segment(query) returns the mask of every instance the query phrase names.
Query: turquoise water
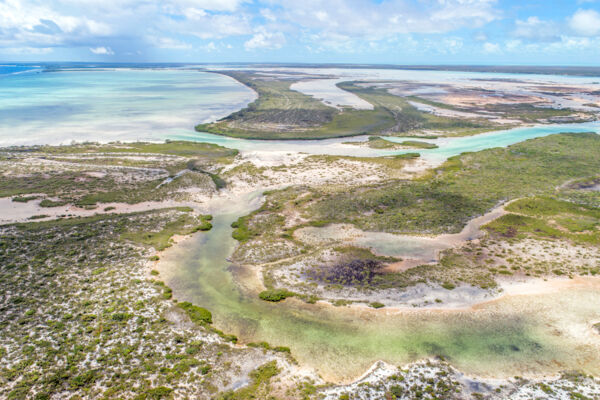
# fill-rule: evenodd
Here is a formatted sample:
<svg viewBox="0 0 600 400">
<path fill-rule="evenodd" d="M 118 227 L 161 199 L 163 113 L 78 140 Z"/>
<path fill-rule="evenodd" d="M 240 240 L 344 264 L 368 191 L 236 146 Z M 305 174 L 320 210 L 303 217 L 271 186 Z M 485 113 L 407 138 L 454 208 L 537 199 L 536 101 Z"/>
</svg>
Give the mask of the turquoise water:
<svg viewBox="0 0 600 400">
<path fill-rule="evenodd" d="M 600 122 L 592 122 L 590 123 L 555 125 L 544 125 L 492 132 L 468 137 L 441 139 L 434 141 L 440 146 L 436 149 L 419 151 L 423 157 L 437 161 L 442 161 L 450 157 L 466 152 L 473 152 L 495 147 L 503 147 L 526 140 L 563 132 L 600 132 Z"/>
<path fill-rule="evenodd" d="M 195 124 L 220 118 L 244 106 L 255 97 L 253 91 L 226 76 L 188 70 L 116 69 L 98 69 L 40 72 L 5 65 L 4 74 L 0 73 L 0 145 L 43 144 L 58 144 L 73 141 L 103 141 L 163 140 L 175 132 L 183 130 L 192 131 Z"/>
<path fill-rule="evenodd" d="M 438 144 L 439 148 L 427 150 L 417 150 L 413 149 L 392 151 L 388 150 L 380 150 L 346 144 L 342 142 L 365 140 L 367 138 L 343 138 L 320 140 L 287 141 L 238 139 L 205 133 L 181 133 L 170 136 L 172 139 L 191 140 L 213 143 L 247 152 L 263 151 L 275 151 L 279 152 L 296 151 L 312 154 L 320 154 L 362 156 L 373 157 L 418 152 L 426 159 L 436 162 L 440 162 L 452 156 L 469 151 L 476 151 L 496 147 L 504 147 L 525 140 L 562 132 L 600 132 L 600 122 L 589 122 L 591 123 L 542 125 L 493 132 L 465 137 L 436 139 L 427 141 Z M 408 137 L 386 137 L 390 141 L 401 142 L 408 139 L 415 139 Z"/>
<path fill-rule="evenodd" d="M 388 151 L 348 145 L 341 143 L 365 138 L 345 138 L 316 141 L 267 141 L 245 140 L 195 132 L 193 128 L 196 124 L 215 120 L 243 107 L 256 97 L 252 91 L 230 78 L 221 75 L 184 69 L 157 69 L 95 68 L 43 71 L 40 65 L 2 65 L 0 69 L 0 145 L 41 144 L 56 144 L 77 141 L 116 141 L 183 139 L 213 143 L 245 151 L 301 151 L 313 154 L 376 156 L 396 154 L 410 151 Z M 441 146 L 437 149 L 420 151 L 423 157 L 436 161 L 467 151 L 475 151 L 491 147 L 505 146 L 527 139 L 559 132 L 600 131 L 600 123 L 540 126 L 495 132 L 470 137 L 434 140 Z M 432 72 L 420 72 L 412 78 L 429 76 Z M 404 138 L 390 139 L 400 141 Z"/>
<path fill-rule="evenodd" d="M 365 138 L 343 138 L 318 141 L 267 141 L 245 140 L 195 132 L 192 128 L 198 123 L 215 120 L 243 107 L 256 97 L 252 91 L 230 78 L 221 75 L 184 69 L 156 69 L 98 68 L 74 69 L 43 72 L 40 66 L 3 65 L 0 70 L 0 145 L 40 144 L 45 143 L 51 144 L 68 143 L 72 141 L 115 141 L 182 139 L 213 143 L 245 151 L 301 151 L 313 154 L 376 156 L 396 154 L 410 151 L 388 151 L 348 145 L 341 143 Z M 435 162 L 465 151 L 475 151 L 491 147 L 506 146 L 522 140 L 559 132 L 600 131 L 599 123 L 541 126 L 501 131 L 470 137 L 435 140 L 441 146 L 437 149 L 420 151 L 423 156 Z"/>
<path fill-rule="evenodd" d="M 0 64 L 0 77 L 8 75 L 13 75 L 25 73 L 35 73 L 43 71 L 42 67 L 38 65 L 30 65 L 8 64 Z"/>
</svg>

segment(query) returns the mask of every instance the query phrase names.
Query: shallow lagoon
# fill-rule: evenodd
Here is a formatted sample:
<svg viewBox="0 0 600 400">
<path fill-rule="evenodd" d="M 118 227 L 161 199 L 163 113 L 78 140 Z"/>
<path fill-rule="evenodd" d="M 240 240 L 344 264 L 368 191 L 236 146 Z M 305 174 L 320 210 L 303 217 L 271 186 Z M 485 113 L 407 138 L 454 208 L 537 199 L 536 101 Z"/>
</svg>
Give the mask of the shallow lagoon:
<svg viewBox="0 0 600 400">
<path fill-rule="evenodd" d="M 69 70 L 37 73 L 31 72 L 0 76 L 0 145 L 43 144 L 59 144 L 74 141 L 162 141 L 166 139 L 192 140 L 213 143 L 249 152 L 280 151 L 287 152 L 298 151 L 314 154 L 365 156 L 379 156 L 413 152 L 414 150 L 389 151 L 342 144 L 347 141 L 366 140 L 362 137 L 298 141 L 263 141 L 238 139 L 193 131 L 194 125 L 220 118 L 243 107 L 255 98 L 255 93 L 231 78 L 218 74 L 182 69 L 90 69 L 84 70 Z M 465 151 L 476 151 L 492 147 L 505 146 L 527 139 L 565 131 L 576 132 L 592 131 L 600 132 L 600 123 L 547 125 L 492 132 L 476 136 L 431 140 L 441 147 L 437 149 L 419 151 L 425 159 L 436 163 Z M 430 71 L 388 71 L 381 77 L 410 75 L 413 79 L 450 78 L 464 79 L 465 73 Z M 567 77 L 571 80 L 588 82 L 590 78 Z M 568 78 L 550 76 L 547 80 Z M 389 138 L 394 141 L 402 141 L 406 138 Z M 376 76 L 383 72 L 370 69 Z M 344 74 L 343 70 L 330 70 L 336 73 Z M 360 70 L 361 75 L 370 70 Z"/>
<path fill-rule="evenodd" d="M 217 74 L 183 69 L 90 69 L 84 70 L 69 70 L 50 72 L 30 72 L 0 76 L 0 145 L 41 144 L 56 144 L 77 141 L 162 141 L 166 139 L 183 139 L 213 143 L 245 151 L 300 151 L 313 154 L 376 156 L 404 153 L 414 150 L 394 151 L 376 150 L 365 147 L 345 145 L 341 142 L 366 139 L 362 137 L 330 139 L 321 141 L 267 141 L 245 140 L 195 132 L 193 128 L 196 124 L 215 120 L 243 107 L 256 97 L 252 91 L 229 77 Z M 600 123 L 555 125 L 521 128 L 468 137 L 432 140 L 441 148 L 420 151 L 424 158 L 438 161 L 465 151 L 475 151 L 491 147 L 504 146 L 531 138 L 564 131 L 600 131 Z M 430 71 L 399 71 L 359 70 L 361 76 L 369 72 L 382 79 L 390 77 L 418 79 L 465 79 L 465 73 Z M 544 76 L 546 80 L 589 82 L 590 78 Z M 327 70 L 320 73 L 328 72 L 344 74 L 344 70 Z M 355 69 L 348 78 L 357 78 Z M 391 138 L 400 141 L 405 138 Z"/>
<path fill-rule="evenodd" d="M 43 144 L 62 144 L 77 141 L 162 141 L 171 134 L 183 130 L 192 131 L 195 124 L 220 118 L 244 106 L 255 98 L 255 94 L 249 89 L 227 76 L 188 70 L 116 69 L 91 69 L 87 70 L 72 70 L 36 73 L 32 72 L 0 76 L 0 145 Z"/>
<path fill-rule="evenodd" d="M 175 298 L 195 303 L 211 310 L 216 326 L 226 332 L 236 334 L 242 342 L 267 341 L 274 345 L 288 345 L 301 365 L 315 368 L 324 378 L 334 381 L 347 381 L 362 375 L 377 359 L 399 364 L 430 356 L 442 355 L 466 373 L 499 377 L 522 375 L 553 374 L 561 370 L 582 369 L 595 374 L 600 373 L 600 340 L 592 334 L 581 339 L 580 332 L 588 330 L 590 321 L 600 319 L 600 311 L 596 306 L 600 300 L 600 279 L 584 280 L 575 291 L 571 286 L 534 296 L 510 296 L 471 308 L 442 310 L 385 309 L 375 310 L 365 307 L 337 307 L 327 304 L 308 304 L 291 298 L 279 304 L 258 300 L 260 284 L 256 271 L 231 266 L 227 259 L 237 243 L 231 237 L 230 223 L 258 206 L 256 193 L 249 198 L 240 199 L 236 204 L 228 204 L 228 210 L 213 219 L 213 231 L 194 235 L 163 254 L 158 267 L 162 278 L 174 291 Z"/>
</svg>

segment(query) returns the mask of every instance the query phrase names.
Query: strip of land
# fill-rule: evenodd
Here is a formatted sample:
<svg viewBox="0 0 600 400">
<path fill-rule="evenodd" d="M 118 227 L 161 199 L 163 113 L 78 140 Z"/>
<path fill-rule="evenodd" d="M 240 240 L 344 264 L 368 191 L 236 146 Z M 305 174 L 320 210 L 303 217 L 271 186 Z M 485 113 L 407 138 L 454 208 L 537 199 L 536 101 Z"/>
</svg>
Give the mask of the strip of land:
<svg viewBox="0 0 600 400">
<path fill-rule="evenodd" d="M 243 109 L 215 122 L 196 126 L 197 131 L 248 139 L 320 139 L 361 135 L 442 136 L 463 136 L 532 123 L 578 122 L 595 120 L 597 110 L 580 102 L 574 101 L 574 94 L 570 92 L 549 94 L 551 87 L 543 86 L 537 89 L 527 85 L 528 94 L 514 94 L 527 89 L 510 86 L 503 88 L 490 97 L 492 90 L 476 90 L 473 83 L 451 88 L 448 84 L 421 84 L 414 82 L 386 81 L 349 81 L 336 83 L 336 92 L 342 91 L 372 107 L 356 107 L 352 105 L 340 106 L 300 92 L 305 82 L 318 83 L 308 70 L 304 75 L 299 73 L 262 70 L 250 71 L 217 71 L 235 79 L 254 90 L 258 95 L 258 99 Z M 414 95 L 425 89 L 431 90 L 430 94 Z M 442 95 L 435 91 L 436 86 L 442 89 Z M 470 104 L 458 104 L 462 99 Z M 334 98 L 344 98 L 337 93 Z M 575 92 L 583 88 L 571 88 Z"/>
</svg>

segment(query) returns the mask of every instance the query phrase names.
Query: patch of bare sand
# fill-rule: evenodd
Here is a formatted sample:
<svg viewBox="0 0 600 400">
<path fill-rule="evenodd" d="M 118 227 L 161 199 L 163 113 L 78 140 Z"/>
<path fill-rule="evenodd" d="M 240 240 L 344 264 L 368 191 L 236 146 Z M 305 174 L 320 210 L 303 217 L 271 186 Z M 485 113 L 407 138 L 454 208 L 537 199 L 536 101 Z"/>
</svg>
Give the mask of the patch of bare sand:
<svg viewBox="0 0 600 400">
<path fill-rule="evenodd" d="M 255 152 L 248 157 L 245 155 L 239 158 L 234 165 L 229 166 L 224 173 L 230 183 L 229 190 L 237 192 L 248 192 L 258 187 L 268 189 L 292 185 L 309 185 L 313 186 L 334 185 L 348 185 L 353 186 L 374 183 L 385 179 L 396 178 L 412 178 L 416 174 L 426 170 L 429 165 L 423 161 L 407 161 L 402 168 L 392 168 L 376 161 L 346 158 L 336 158 L 332 159 L 325 156 L 309 156 L 299 153 L 288 153 L 284 152 L 272 154 L 265 152 L 261 154 Z"/>
<path fill-rule="evenodd" d="M 432 106 L 432 105 L 422 103 L 414 101 L 409 101 L 410 104 L 419 110 L 441 116 L 459 118 L 487 118 L 495 118 L 494 115 L 476 113 L 472 112 L 466 112 Z"/>
<path fill-rule="evenodd" d="M 238 156 L 234 162 L 230 165 L 225 167 L 222 171 L 226 171 L 231 169 L 246 162 L 250 162 L 258 168 L 265 167 L 286 166 L 295 165 L 302 162 L 308 155 L 307 153 L 284 151 L 245 151 L 242 155 Z"/>
<path fill-rule="evenodd" d="M 327 79 L 305 80 L 294 83 L 289 88 L 313 97 L 319 100 L 328 106 L 337 108 L 339 110 L 343 110 L 344 107 L 349 107 L 360 110 L 372 110 L 374 106 L 353 93 L 349 92 L 338 87 L 337 84 L 348 79 L 342 78 L 336 78 L 334 79 Z"/>
<path fill-rule="evenodd" d="M 576 276 L 572 278 L 552 278 L 548 279 L 536 278 L 530 278 L 521 282 L 510 280 L 499 282 L 504 293 L 499 297 L 511 296 L 525 296 L 546 294 L 564 290 L 568 290 L 591 289 L 600 288 L 600 277 L 588 276 L 584 277 L 580 276 Z"/>
</svg>

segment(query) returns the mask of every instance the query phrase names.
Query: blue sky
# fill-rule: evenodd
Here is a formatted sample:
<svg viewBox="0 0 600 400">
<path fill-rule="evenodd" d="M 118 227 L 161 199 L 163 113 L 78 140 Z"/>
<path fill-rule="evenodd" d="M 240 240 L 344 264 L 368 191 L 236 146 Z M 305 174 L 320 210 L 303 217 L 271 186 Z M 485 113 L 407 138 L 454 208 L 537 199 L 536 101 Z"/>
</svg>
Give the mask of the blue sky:
<svg viewBox="0 0 600 400">
<path fill-rule="evenodd" d="M 534 64 L 557 65 L 600 65 L 600 0 L 315 0 L 162 0 L 0 0 L 0 61 L 94 61 L 117 62 L 276 62 L 429 64 Z"/>
</svg>

